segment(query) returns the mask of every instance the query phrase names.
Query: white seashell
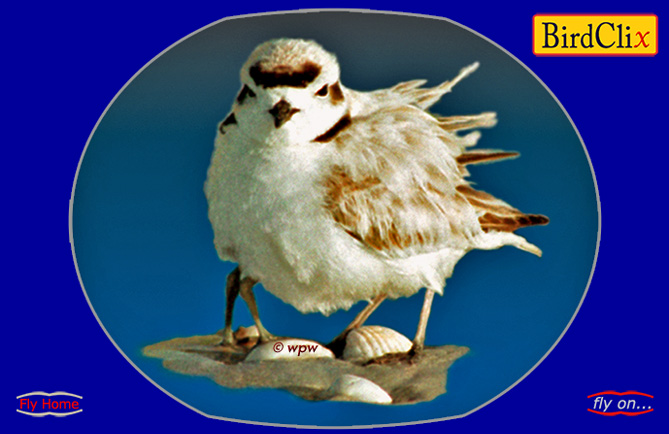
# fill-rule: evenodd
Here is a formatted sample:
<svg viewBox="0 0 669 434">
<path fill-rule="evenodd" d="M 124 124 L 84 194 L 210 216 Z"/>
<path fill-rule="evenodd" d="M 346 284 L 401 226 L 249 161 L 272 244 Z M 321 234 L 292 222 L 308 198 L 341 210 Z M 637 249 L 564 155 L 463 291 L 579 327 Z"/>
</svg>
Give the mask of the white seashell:
<svg viewBox="0 0 669 434">
<path fill-rule="evenodd" d="M 254 347 L 245 359 L 245 362 L 250 361 L 256 361 L 286 359 L 294 359 L 296 360 L 310 358 L 334 358 L 334 354 L 330 350 L 319 343 L 314 341 L 301 339 L 287 338 L 266 342 Z"/>
<path fill-rule="evenodd" d="M 330 400 L 347 400 L 378 404 L 392 404 L 392 398 L 385 390 L 375 383 L 365 378 L 349 374 L 345 374 L 335 380 L 333 384 L 330 386 L 329 391 L 333 396 Z"/>
<path fill-rule="evenodd" d="M 342 356 L 344 360 L 360 361 L 365 362 L 382 356 L 387 354 L 398 353 L 407 353 L 412 347 L 412 342 L 403 335 L 391 329 L 380 326 L 364 326 L 353 330 L 347 335 L 345 348 Z"/>
</svg>

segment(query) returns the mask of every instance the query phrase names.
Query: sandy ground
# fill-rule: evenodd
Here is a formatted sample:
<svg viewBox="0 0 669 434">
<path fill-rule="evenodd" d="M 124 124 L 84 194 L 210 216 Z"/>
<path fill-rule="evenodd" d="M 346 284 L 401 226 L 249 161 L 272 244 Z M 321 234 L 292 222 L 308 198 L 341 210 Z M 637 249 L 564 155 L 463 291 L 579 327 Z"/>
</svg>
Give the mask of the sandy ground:
<svg viewBox="0 0 669 434">
<path fill-rule="evenodd" d="M 335 395 L 330 388 L 337 379 L 346 374 L 354 375 L 368 379 L 383 388 L 392 398 L 392 404 L 407 404 L 429 401 L 446 392 L 447 371 L 453 362 L 468 352 L 468 348 L 449 345 L 437 347 L 427 347 L 413 358 L 406 355 L 389 355 L 363 364 L 329 358 L 310 358 L 302 357 L 285 360 L 243 361 L 255 342 L 251 340 L 235 347 L 220 346 L 221 338 L 220 333 L 210 335 L 177 338 L 147 346 L 142 350 L 145 356 L 162 359 L 164 368 L 183 374 L 208 377 L 220 385 L 229 388 L 269 388 L 282 389 L 308 400 L 348 399 Z"/>
</svg>

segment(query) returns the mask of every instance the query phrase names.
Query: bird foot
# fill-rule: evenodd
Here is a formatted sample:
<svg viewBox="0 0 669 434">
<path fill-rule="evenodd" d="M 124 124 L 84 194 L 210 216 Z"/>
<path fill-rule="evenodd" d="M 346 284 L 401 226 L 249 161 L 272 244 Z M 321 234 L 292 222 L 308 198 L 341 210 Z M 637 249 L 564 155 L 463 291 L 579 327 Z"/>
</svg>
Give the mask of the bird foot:
<svg viewBox="0 0 669 434">
<path fill-rule="evenodd" d="M 231 328 L 225 328 L 223 329 L 222 336 L 222 340 L 220 344 L 218 345 L 225 346 L 236 346 L 237 344 L 236 339 L 233 333 Z"/>
<path fill-rule="evenodd" d="M 346 343 L 346 339 L 348 332 L 341 334 L 333 339 L 330 343 L 326 344 L 325 347 L 332 351 L 336 358 L 340 358 L 343 354 Z"/>
<path fill-rule="evenodd" d="M 420 357 L 424 349 L 424 345 L 421 341 L 421 343 L 417 343 L 414 341 L 412 346 L 408 353 L 407 354 L 410 358 L 413 362 L 414 361 L 419 357 Z"/>
<path fill-rule="evenodd" d="M 257 345 L 268 342 L 277 340 L 280 338 L 268 332 L 266 332 L 260 334 L 257 340 Z"/>
</svg>

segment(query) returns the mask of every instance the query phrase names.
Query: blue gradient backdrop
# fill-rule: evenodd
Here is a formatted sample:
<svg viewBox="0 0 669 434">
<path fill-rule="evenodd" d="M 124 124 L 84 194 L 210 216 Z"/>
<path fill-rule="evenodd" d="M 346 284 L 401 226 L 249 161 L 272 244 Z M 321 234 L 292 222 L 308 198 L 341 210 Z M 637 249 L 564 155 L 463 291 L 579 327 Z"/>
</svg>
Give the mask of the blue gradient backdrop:
<svg viewBox="0 0 669 434">
<path fill-rule="evenodd" d="M 595 256 L 598 227 L 597 199 L 592 173 L 578 135 L 555 99 L 530 72 L 494 44 L 446 20 L 362 13 L 329 12 L 255 17 L 220 22 L 186 39 L 157 58 L 122 91 L 101 120 L 83 157 L 75 192 L 72 218 L 75 254 L 84 288 L 97 315 L 113 340 L 141 371 L 179 399 L 209 414 L 250 421 L 307 425 L 361 425 L 411 422 L 463 414 L 491 400 L 526 374 L 549 351 L 568 325 L 585 292 Z M 443 297 L 436 298 L 427 332 L 427 345 L 455 344 L 470 347 L 470 353 L 455 363 L 449 372 L 447 393 L 430 402 L 411 406 L 383 407 L 353 403 L 307 402 L 279 390 L 226 390 L 207 379 L 180 375 L 165 370 L 158 360 L 143 357 L 141 347 L 174 337 L 213 333 L 223 326 L 225 276 L 235 265 L 221 262 L 214 251 L 203 188 L 217 123 L 225 116 L 239 88 L 239 68 L 256 45 L 273 37 L 313 38 L 339 57 L 344 85 L 359 90 L 369 90 L 423 77 L 433 86 L 456 75 L 461 67 L 480 60 L 481 68 L 435 106 L 434 112 L 445 115 L 497 111 L 499 125 L 484 131 L 478 147 L 520 151 L 522 158 L 471 169 L 476 185 L 524 211 L 544 214 L 552 218 L 548 227 L 528 228 L 519 232 L 544 250 L 542 259 L 512 248 L 469 253 L 457 266 Z M 274 333 L 328 341 L 349 322 L 362 305 L 326 318 L 318 314 L 303 315 L 258 287 L 256 292 L 264 324 Z M 384 303 L 368 323 L 389 326 L 411 337 L 415 331 L 422 295 Z M 253 322 L 242 303 L 235 312 L 235 327 Z"/>
</svg>

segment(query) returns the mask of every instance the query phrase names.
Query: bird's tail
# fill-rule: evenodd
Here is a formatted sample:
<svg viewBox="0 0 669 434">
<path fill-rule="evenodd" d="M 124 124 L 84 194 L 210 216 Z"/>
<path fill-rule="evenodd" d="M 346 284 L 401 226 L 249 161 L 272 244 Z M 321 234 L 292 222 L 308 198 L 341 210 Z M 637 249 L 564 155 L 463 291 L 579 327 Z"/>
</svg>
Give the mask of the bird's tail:
<svg viewBox="0 0 669 434">
<path fill-rule="evenodd" d="M 535 245 L 529 242 L 523 237 L 510 232 L 488 232 L 485 236 L 477 238 L 477 244 L 476 248 L 486 250 L 498 249 L 503 246 L 512 246 L 540 257 L 542 256 L 542 250 Z"/>
<path fill-rule="evenodd" d="M 540 248 L 539 248 L 535 245 L 526 241 L 524 238 L 520 237 L 523 241 L 516 244 L 514 244 L 514 246 L 520 249 L 533 254 L 539 257 L 541 257 L 542 256 L 542 252 Z"/>
</svg>

